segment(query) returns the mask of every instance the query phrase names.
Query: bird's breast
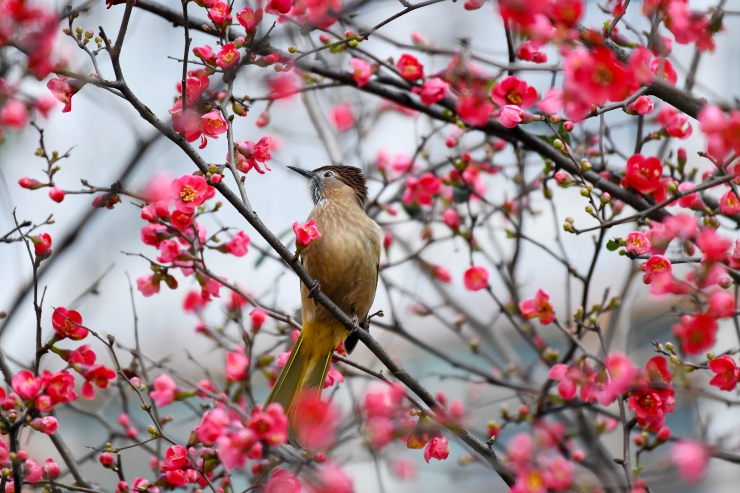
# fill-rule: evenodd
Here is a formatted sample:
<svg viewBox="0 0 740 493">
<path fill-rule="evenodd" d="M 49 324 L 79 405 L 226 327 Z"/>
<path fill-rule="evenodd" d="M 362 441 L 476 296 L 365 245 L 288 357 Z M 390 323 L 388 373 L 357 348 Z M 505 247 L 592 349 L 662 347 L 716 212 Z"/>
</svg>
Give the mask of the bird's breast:
<svg viewBox="0 0 740 493">
<path fill-rule="evenodd" d="M 321 235 L 306 248 L 302 255 L 303 263 L 309 274 L 320 282 L 322 291 L 348 313 L 354 308 L 361 320 L 366 315 L 374 298 L 377 279 L 377 271 L 382 240 L 381 228 L 356 205 L 346 207 L 326 201 L 316 206 L 311 215 L 315 220 Z"/>
</svg>

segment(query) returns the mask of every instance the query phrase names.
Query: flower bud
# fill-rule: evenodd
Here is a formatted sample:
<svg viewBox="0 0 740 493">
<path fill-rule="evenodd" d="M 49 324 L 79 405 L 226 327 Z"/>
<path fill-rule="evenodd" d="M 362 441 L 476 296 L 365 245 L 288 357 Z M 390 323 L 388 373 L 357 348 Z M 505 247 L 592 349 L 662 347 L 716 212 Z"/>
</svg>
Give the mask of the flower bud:
<svg viewBox="0 0 740 493">
<path fill-rule="evenodd" d="M 65 194 L 64 190 L 60 188 L 56 187 L 52 187 L 49 193 L 49 197 L 54 201 L 58 203 L 60 203 L 64 200 Z"/>
<path fill-rule="evenodd" d="M 571 132 L 574 128 L 574 124 L 573 122 L 568 120 L 563 123 L 563 129 L 567 132 Z"/>
</svg>

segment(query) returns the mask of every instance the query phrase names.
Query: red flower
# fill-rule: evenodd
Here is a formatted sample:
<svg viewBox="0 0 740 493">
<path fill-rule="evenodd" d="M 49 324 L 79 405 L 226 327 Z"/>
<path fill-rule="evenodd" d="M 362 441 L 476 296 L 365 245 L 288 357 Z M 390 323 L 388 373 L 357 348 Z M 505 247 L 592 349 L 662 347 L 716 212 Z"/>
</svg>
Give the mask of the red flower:
<svg viewBox="0 0 740 493">
<path fill-rule="evenodd" d="M 674 108 L 670 106 L 664 106 L 658 114 L 656 119 L 660 124 L 664 126 L 665 131 L 668 135 L 684 140 L 691 136 L 693 132 L 693 128 L 690 123 L 687 115 L 679 112 Z"/>
<path fill-rule="evenodd" d="M 203 176 L 189 175 L 183 175 L 172 182 L 170 186 L 171 195 L 175 200 L 175 207 L 181 212 L 185 214 L 193 214 L 196 208 L 205 202 L 208 189 L 207 182 Z"/>
<path fill-rule="evenodd" d="M 468 91 L 464 91 L 458 98 L 456 105 L 456 111 L 459 117 L 466 123 L 470 125 L 482 126 L 488 123 L 489 118 L 494 109 L 493 104 L 485 98 Z"/>
<path fill-rule="evenodd" d="M 646 115 L 652 113 L 654 106 L 652 99 L 648 96 L 640 96 L 639 98 L 629 105 L 627 106 L 626 111 L 630 114 L 642 115 Z"/>
<path fill-rule="evenodd" d="M 193 53 L 205 63 L 211 65 L 216 65 L 217 59 L 215 54 L 212 49 L 208 44 L 203 46 L 193 48 Z"/>
<path fill-rule="evenodd" d="M 240 60 L 240 54 L 236 47 L 234 43 L 229 43 L 224 45 L 223 45 L 218 54 L 217 65 L 222 68 L 227 69 L 234 67 Z"/>
<path fill-rule="evenodd" d="M 296 246 L 300 249 L 307 247 L 312 241 L 321 236 L 314 218 L 309 221 L 301 225 L 297 221 L 293 225 L 293 229 L 296 236 Z"/>
<path fill-rule="evenodd" d="M 648 194 L 653 192 L 660 187 L 660 181 L 663 170 L 663 166 L 660 160 L 656 157 L 650 157 L 646 158 L 640 154 L 635 154 L 628 159 L 625 172 L 625 185 L 629 186 L 642 193 Z"/>
<path fill-rule="evenodd" d="M 716 333 L 718 329 L 718 325 L 716 319 L 706 314 L 700 313 L 693 315 L 685 315 L 681 317 L 680 323 L 673 326 L 673 333 L 680 341 L 681 345 L 681 349 L 685 354 L 690 355 L 700 354 L 712 348 L 716 341 Z"/>
<path fill-rule="evenodd" d="M 49 435 L 53 435 L 58 428 L 58 422 L 56 418 L 52 416 L 45 416 L 47 417 L 33 419 L 29 424 L 32 428 L 42 433 Z"/>
<path fill-rule="evenodd" d="M 740 378 L 740 370 L 730 355 L 723 355 L 708 362 L 709 370 L 716 374 L 709 383 L 713 386 L 717 387 L 719 390 L 728 391 L 734 390 Z"/>
<path fill-rule="evenodd" d="M 552 306 L 549 301 L 549 295 L 540 289 L 538 291 L 533 299 L 525 300 L 519 302 L 519 308 L 524 318 L 529 319 L 538 317 L 542 324 L 550 324 L 555 318 L 554 311 Z"/>
<path fill-rule="evenodd" d="M 436 436 L 428 442 L 424 451 L 424 458 L 427 463 L 433 458 L 440 460 L 444 460 L 448 458 L 450 450 L 447 440 L 442 436 Z"/>
<path fill-rule="evenodd" d="M 578 95 L 588 103 L 602 105 L 608 100 L 617 101 L 622 99 L 630 92 L 630 88 L 634 85 L 634 77 L 618 59 L 610 49 L 602 46 L 598 46 L 590 50 L 579 48 L 572 51 L 565 59 L 566 83 L 566 92 Z"/>
<path fill-rule="evenodd" d="M 77 395 L 74 390 L 75 384 L 74 376 L 69 372 L 65 370 L 50 376 L 49 380 L 45 386 L 47 394 L 51 397 L 55 404 L 60 403 L 70 402 L 77 399 Z"/>
<path fill-rule="evenodd" d="M 488 285 L 489 274 L 487 269 L 480 265 L 474 265 L 469 268 L 466 271 L 463 278 L 465 287 L 471 291 L 478 291 L 486 288 Z"/>
<path fill-rule="evenodd" d="M 57 337 L 60 339 L 68 338 L 77 341 L 84 339 L 88 334 L 88 329 L 81 327 L 82 321 L 82 317 L 77 311 L 70 311 L 63 307 L 57 307 L 52 315 L 52 323 L 53 327 L 57 333 Z"/>
<path fill-rule="evenodd" d="M 654 58 L 649 64 L 649 68 L 651 72 L 673 85 L 677 84 L 678 76 L 670 61 L 666 59 Z M 658 74 L 658 72 L 661 68 L 662 64 L 662 74 Z"/>
<path fill-rule="evenodd" d="M 102 365 L 94 365 L 86 370 L 83 375 L 86 380 L 82 388 L 83 397 L 87 399 L 94 399 L 94 393 L 93 384 L 97 387 L 103 389 L 107 388 L 109 381 L 115 379 L 116 375 L 115 371 Z"/>
<path fill-rule="evenodd" d="M 140 276 L 136 281 L 137 285 L 137 289 L 141 292 L 144 297 L 149 297 L 160 292 L 160 278 L 153 274 Z"/>
<path fill-rule="evenodd" d="M 549 17 L 553 19 L 557 25 L 569 28 L 574 26 L 580 19 L 583 13 L 583 0 L 558 0 L 549 3 Z"/>
<path fill-rule="evenodd" d="M 494 103 L 500 106 L 512 105 L 523 108 L 528 108 L 535 104 L 537 97 L 537 91 L 523 80 L 513 76 L 509 76 L 494 85 L 491 91 L 491 97 Z"/>
<path fill-rule="evenodd" d="M 657 356 L 648 361 L 645 368 L 645 372 L 639 372 L 635 385 L 636 389 L 628 399 L 628 408 L 635 411 L 638 422 L 644 430 L 656 432 L 662 428 L 664 423 L 666 414 L 673 412 L 675 404 L 675 392 L 672 386 L 672 378 L 667 366 L 665 358 Z"/>
<path fill-rule="evenodd" d="M 30 237 L 33 244 L 36 255 L 40 257 L 51 254 L 52 238 L 48 233 L 40 233 L 39 235 Z"/>
<path fill-rule="evenodd" d="M 396 66 L 403 78 L 411 81 L 420 79 L 424 77 L 423 67 L 414 56 L 407 54 L 403 54 L 399 59 Z"/>
<path fill-rule="evenodd" d="M 736 303 L 735 296 L 730 292 L 722 290 L 718 290 L 711 293 L 708 299 L 708 314 L 718 318 L 728 318 L 734 316 L 736 309 Z"/>
<path fill-rule="evenodd" d="M 252 326 L 252 331 L 255 332 L 259 331 L 262 326 L 267 318 L 267 312 L 260 308 L 256 308 L 250 313 L 250 317 Z"/>
<path fill-rule="evenodd" d="M 226 2 L 218 1 L 211 6 L 208 10 L 208 17 L 213 21 L 216 26 L 220 28 L 224 28 L 230 24 L 232 19 L 229 6 Z"/>
</svg>

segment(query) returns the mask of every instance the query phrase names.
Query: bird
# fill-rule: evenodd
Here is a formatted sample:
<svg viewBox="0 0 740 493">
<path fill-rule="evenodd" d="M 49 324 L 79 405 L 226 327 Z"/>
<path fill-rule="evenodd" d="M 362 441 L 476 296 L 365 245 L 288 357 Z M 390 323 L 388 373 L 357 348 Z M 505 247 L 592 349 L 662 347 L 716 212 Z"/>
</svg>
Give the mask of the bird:
<svg viewBox="0 0 740 493">
<path fill-rule="evenodd" d="M 351 334 L 335 317 L 312 297 L 313 290 L 319 288 L 345 313 L 352 318 L 356 330 L 365 323 L 376 294 L 382 238 L 382 231 L 379 225 L 367 215 L 364 206 L 368 193 L 365 176 L 359 168 L 342 165 L 331 165 L 312 170 L 291 166 L 287 167 L 308 179 L 310 192 L 314 207 L 308 219 L 314 219 L 321 235 L 310 242 L 300 253 L 301 262 L 308 273 L 316 282 L 312 287 L 300 284 L 301 298 L 302 331 L 265 404 L 280 403 L 292 423 L 298 401 L 306 396 L 319 398 L 329 369 L 334 350 L 344 341 L 346 353 L 351 353 L 358 341 L 355 331 Z"/>
</svg>

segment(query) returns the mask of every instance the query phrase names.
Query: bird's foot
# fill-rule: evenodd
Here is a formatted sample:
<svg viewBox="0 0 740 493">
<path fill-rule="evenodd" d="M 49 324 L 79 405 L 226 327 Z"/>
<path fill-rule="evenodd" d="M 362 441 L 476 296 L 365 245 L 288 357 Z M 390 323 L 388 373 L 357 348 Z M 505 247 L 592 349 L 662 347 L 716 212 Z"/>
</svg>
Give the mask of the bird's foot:
<svg viewBox="0 0 740 493">
<path fill-rule="evenodd" d="M 351 321 L 352 323 L 352 328 L 349 333 L 349 335 L 352 335 L 356 333 L 360 328 L 359 320 L 356 314 L 353 314 Z"/>
<path fill-rule="evenodd" d="M 308 293 L 308 298 L 313 299 L 317 295 L 321 288 L 319 280 L 315 280 Z"/>
</svg>

